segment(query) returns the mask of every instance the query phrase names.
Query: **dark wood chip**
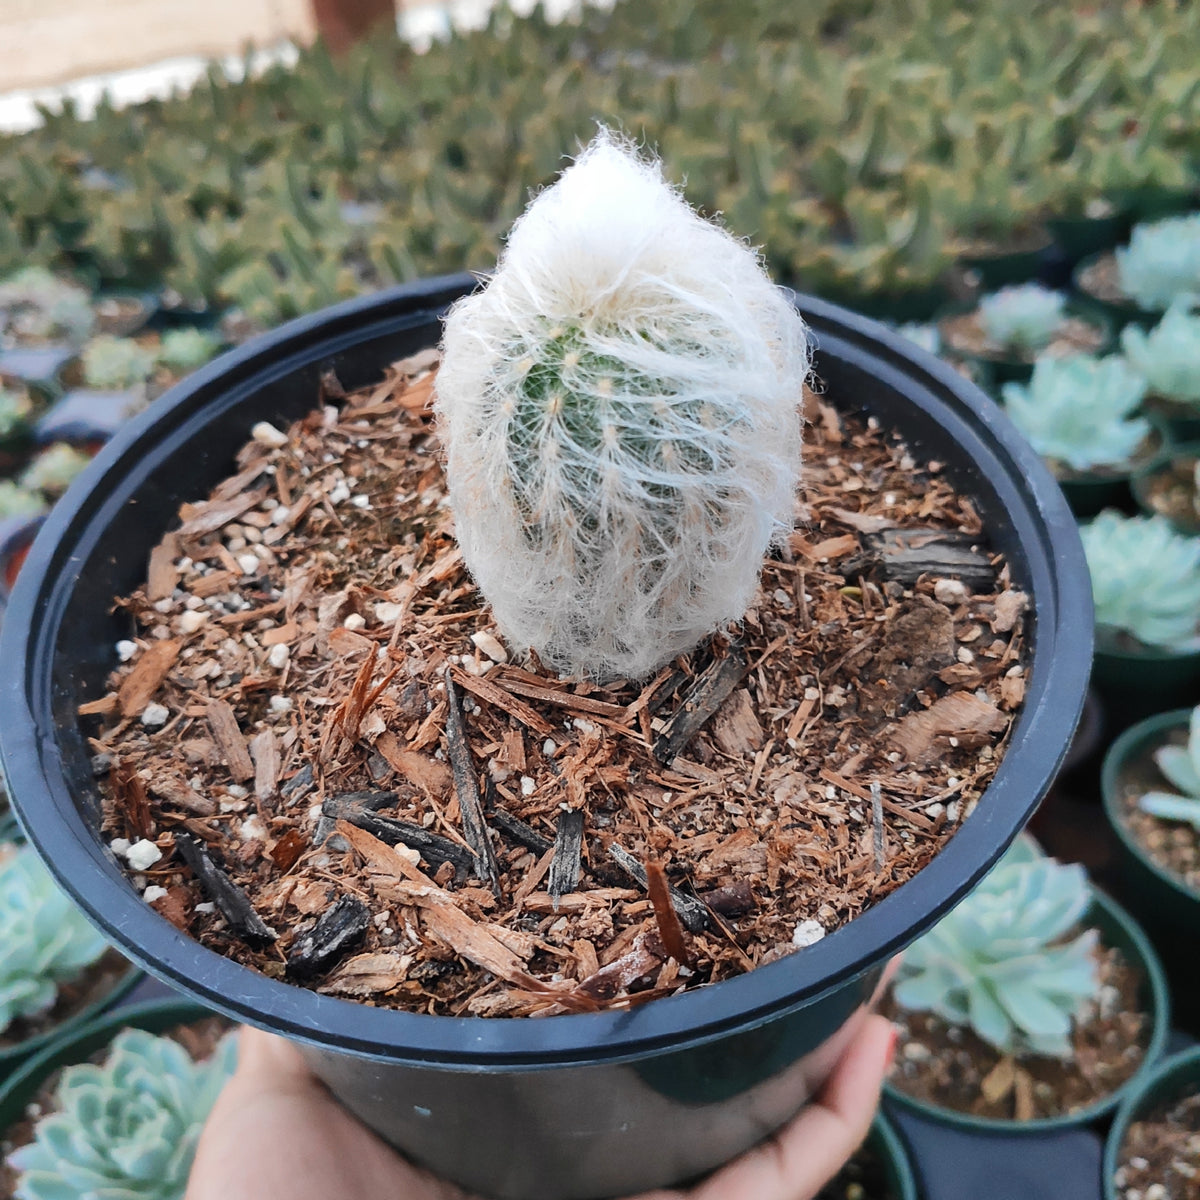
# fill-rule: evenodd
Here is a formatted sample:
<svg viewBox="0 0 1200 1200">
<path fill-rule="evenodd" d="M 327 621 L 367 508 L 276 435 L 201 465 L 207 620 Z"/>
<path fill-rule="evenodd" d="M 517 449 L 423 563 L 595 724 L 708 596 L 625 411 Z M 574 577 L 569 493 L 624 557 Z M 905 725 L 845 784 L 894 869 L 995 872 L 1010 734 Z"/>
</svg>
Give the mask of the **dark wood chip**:
<svg viewBox="0 0 1200 1200">
<path fill-rule="evenodd" d="M 732 884 L 702 893 L 700 899 L 711 911 L 725 917 L 735 918 L 746 914 L 754 910 L 756 904 L 752 887 L 747 880 L 739 880 Z"/>
<path fill-rule="evenodd" d="M 474 852 L 485 873 L 484 877 L 498 898 L 501 894 L 499 870 L 484 816 L 479 785 L 466 736 L 457 692 L 449 669 L 442 674 L 447 696 L 447 716 L 446 739 L 462 821 L 464 837 Z"/>
<path fill-rule="evenodd" d="M 842 563 L 847 578 L 874 572 L 882 578 L 910 587 L 923 576 L 958 579 L 971 589 L 987 593 L 993 590 L 996 582 L 996 571 L 988 555 L 981 549 L 978 538 L 952 530 L 907 527 L 889 529 L 863 535 L 864 549 L 862 556 Z"/>
<path fill-rule="evenodd" d="M 554 845 L 530 826 L 499 805 L 494 805 L 490 811 L 490 823 L 512 840 L 532 851 L 539 856 L 546 854 Z"/>
<path fill-rule="evenodd" d="M 697 899 L 671 886 L 669 892 L 673 906 L 678 913 L 685 927 L 692 933 L 701 933 L 709 924 L 709 915 L 703 903 Z M 634 856 L 614 842 L 609 848 L 609 854 L 622 870 L 633 879 L 644 889 L 648 888 L 648 878 L 644 867 Z"/>
<path fill-rule="evenodd" d="M 292 777 L 282 784 L 279 790 L 282 797 L 290 804 L 295 804 L 315 788 L 313 768 L 311 764 L 304 764 Z"/>
<path fill-rule="evenodd" d="M 260 948 L 278 939 L 278 933 L 266 924 L 254 909 L 244 891 L 232 881 L 207 848 L 182 831 L 175 831 L 176 848 L 197 879 L 206 894 L 214 902 L 236 936 L 253 948 Z"/>
<path fill-rule="evenodd" d="M 223 700 L 211 700 L 206 706 L 206 717 L 214 738 L 234 781 L 240 784 L 254 778 L 255 768 L 244 738 L 239 727 L 236 715 L 230 704 Z"/>
<path fill-rule="evenodd" d="M 297 938 L 288 957 L 286 971 L 290 977 L 298 979 L 311 979 L 328 972 L 349 952 L 360 945 L 370 925 L 371 915 L 366 905 L 352 895 L 345 894 L 323 914 L 312 929 Z"/>
<path fill-rule="evenodd" d="M 473 853 L 465 847 L 410 822 L 378 815 L 372 807 L 385 807 L 395 802 L 395 793 L 354 793 L 327 799 L 322 806 L 322 814 L 332 820 L 344 820 L 391 846 L 402 844 L 418 851 L 434 869 L 444 863 L 450 863 L 460 881 L 472 874 L 479 874 L 479 865 Z M 379 803 L 380 798 L 389 796 L 392 800 Z M 365 800 L 355 799 L 365 795 Z"/>
<path fill-rule="evenodd" d="M 670 763 L 704 727 L 734 691 L 750 669 L 748 660 L 740 645 L 731 644 L 727 655 L 714 660 L 694 681 L 684 695 L 678 707 L 668 719 L 653 747 L 654 757 L 664 765 Z"/>
<path fill-rule="evenodd" d="M 549 893 L 556 898 L 574 891 L 578 884 L 581 870 L 580 863 L 584 825 L 584 815 L 581 810 L 560 812 L 557 823 L 554 857 L 551 864 L 547 885 Z"/>
</svg>

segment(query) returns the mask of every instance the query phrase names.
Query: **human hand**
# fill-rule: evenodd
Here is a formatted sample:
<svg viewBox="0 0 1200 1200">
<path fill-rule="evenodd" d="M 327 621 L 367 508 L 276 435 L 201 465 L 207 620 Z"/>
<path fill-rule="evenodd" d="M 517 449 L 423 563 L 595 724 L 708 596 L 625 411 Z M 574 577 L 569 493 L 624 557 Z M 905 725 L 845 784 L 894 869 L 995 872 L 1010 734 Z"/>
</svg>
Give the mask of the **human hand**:
<svg viewBox="0 0 1200 1200">
<path fill-rule="evenodd" d="M 241 1030 L 238 1069 L 220 1096 L 203 1131 L 185 1200 L 433 1200 L 472 1200 L 465 1192 L 412 1165 L 349 1114 L 308 1070 L 297 1048 L 280 1038 L 247 1028 Z M 721 1169 L 693 1189 L 646 1192 L 633 1200 L 811 1200 L 849 1157 L 867 1134 L 896 1041 L 893 1029 L 883 1017 L 868 1016 L 818 1096 L 774 1136 Z"/>
</svg>

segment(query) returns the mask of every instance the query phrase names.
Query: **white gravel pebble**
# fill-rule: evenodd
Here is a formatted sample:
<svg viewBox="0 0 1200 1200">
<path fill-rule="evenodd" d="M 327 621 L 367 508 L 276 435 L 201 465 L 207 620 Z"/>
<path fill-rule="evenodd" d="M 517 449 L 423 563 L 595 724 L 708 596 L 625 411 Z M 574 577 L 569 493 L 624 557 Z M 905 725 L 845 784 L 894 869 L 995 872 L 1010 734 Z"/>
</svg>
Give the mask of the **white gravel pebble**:
<svg viewBox="0 0 1200 1200">
<path fill-rule="evenodd" d="M 157 728 L 165 724 L 170 719 L 170 710 L 165 706 L 158 703 L 150 703 L 143 711 L 140 718 L 141 723 L 148 728 Z"/>
<path fill-rule="evenodd" d="M 247 553 L 237 557 L 237 563 L 244 575 L 251 575 L 257 573 L 261 567 L 261 562 L 258 556 L 252 553 Z"/>
<path fill-rule="evenodd" d="M 200 610 L 190 609 L 181 614 L 179 621 L 181 631 L 186 634 L 191 634 L 196 632 L 205 625 L 208 619 L 208 613 Z"/>
<path fill-rule="evenodd" d="M 826 930 L 814 919 L 806 919 L 798 924 L 795 928 L 792 939 L 793 945 L 799 948 L 804 948 L 812 945 L 824 938 Z"/>
<path fill-rule="evenodd" d="M 505 648 L 494 635 L 487 631 L 480 631 L 471 635 L 471 640 L 479 650 L 494 662 L 502 664 L 508 662 L 508 654 Z"/>
<path fill-rule="evenodd" d="M 132 869 L 139 871 L 144 871 L 159 861 L 162 857 L 162 853 L 153 841 L 142 839 L 131 845 L 125 855 L 126 860 Z"/>
<path fill-rule="evenodd" d="M 165 898 L 168 894 L 166 888 L 156 885 L 152 885 L 147 887 L 143 893 L 143 898 L 147 903 L 151 903 L 157 900 Z"/>
<path fill-rule="evenodd" d="M 278 643 L 270 648 L 268 655 L 268 662 L 271 667 L 276 670 L 282 670 L 288 663 L 290 656 L 290 651 L 288 646 L 283 643 Z"/>
<path fill-rule="evenodd" d="M 138 648 L 135 642 L 128 640 L 121 640 L 116 643 L 115 650 L 118 658 L 120 662 L 128 662 L 136 653 Z"/>
<path fill-rule="evenodd" d="M 268 421 L 260 421 L 253 426 L 251 433 L 252 438 L 259 444 L 273 448 L 280 448 L 288 444 L 288 436 Z"/>
</svg>

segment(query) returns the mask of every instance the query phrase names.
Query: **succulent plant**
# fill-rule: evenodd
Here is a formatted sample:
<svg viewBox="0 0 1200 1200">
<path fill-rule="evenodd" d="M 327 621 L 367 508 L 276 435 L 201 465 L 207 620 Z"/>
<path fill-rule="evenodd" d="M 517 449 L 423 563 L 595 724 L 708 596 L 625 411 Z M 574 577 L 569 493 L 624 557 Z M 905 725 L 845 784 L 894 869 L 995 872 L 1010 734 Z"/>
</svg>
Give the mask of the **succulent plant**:
<svg viewBox="0 0 1200 1200">
<path fill-rule="evenodd" d="M 1064 865 L 1044 856 L 1031 840 L 1022 836 L 985 878 L 949 914 L 905 951 L 893 993 L 896 1003 L 907 1010 L 930 1011 L 952 1025 L 967 1027 L 1002 1053 L 1070 1057 L 1073 1020 L 1081 1005 L 1096 994 L 1099 986 L 1094 929 L 1065 940 L 1086 914 L 1092 895 L 1082 866 Z"/>
<path fill-rule="evenodd" d="M 27 392 L 7 389 L 0 385 L 0 442 L 18 435 L 27 429 L 33 406 Z"/>
<path fill-rule="evenodd" d="M 941 337 L 937 325 L 911 322 L 896 326 L 895 331 L 933 355 L 940 353 L 942 346 Z"/>
<path fill-rule="evenodd" d="M 45 503 L 37 493 L 8 479 L 0 479 L 0 520 L 35 515 L 45 509 Z"/>
<path fill-rule="evenodd" d="M 158 362 L 177 374 L 184 374 L 196 369 L 211 360 L 219 350 L 220 340 L 217 335 L 196 327 L 188 327 L 168 331 L 163 334 L 157 355 Z"/>
<path fill-rule="evenodd" d="M 83 341 L 91 331 L 95 319 L 87 291 L 56 276 L 44 267 L 35 266 L 22 269 L 0 282 L 0 328 L 5 328 L 19 339 L 51 340 L 60 339 L 75 343 Z"/>
<path fill-rule="evenodd" d="M 104 940 L 57 885 L 29 846 L 0 845 L 0 943 L 5 949 L 0 958 L 0 1033 L 16 1019 L 33 1017 L 53 1008 L 59 984 L 77 979 L 87 967 L 99 959 L 107 947 Z"/>
<path fill-rule="evenodd" d="M 1185 746 L 1170 744 L 1159 747 L 1152 755 L 1160 772 L 1178 791 L 1172 792 L 1153 790 L 1142 795 L 1138 801 L 1139 809 L 1163 819 L 1190 823 L 1200 833 L 1200 705 L 1192 710 L 1189 720 L 1188 738 Z"/>
<path fill-rule="evenodd" d="M 1200 300 L 1176 299 L 1157 325 L 1149 333 L 1134 325 L 1127 326 L 1121 333 L 1122 349 L 1129 362 L 1147 380 L 1151 393 L 1182 404 L 1200 405 Z"/>
<path fill-rule="evenodd" d="M 84 378 L 87 386 L 98 389 L 119 390 L 133 388 L 145 382 L 153 373 L 155 362 L 154 351 L 144 347 L 134 339 L 105 335 L 92 338 L 85 347 L 82 356 Z"/>
<path fill-rule="evenodd" d="M 19 1173 L 15 1194 L 19 1200 L 182 1200 L 202 1127 L 236 1061 L 236 1036 L 226 1034 L 210 1058 L 197 1064 L 175 1040 L 128 1028 L 115 1037 L 102 1064 L 78 1064 L 64 1069 L 53 1094 L 53 1111 L 35 1123 L 34 1140 L 11 1154 L 8 1162 Z"/>
<path fill-rule="evenodd" d="M 1115 631 L 1124 631 L 1146 644 L 1174 649 L 1195 644 L 1200 623 L 1200 539 L 1177 533 L 1165 517 L 1128 517 L 1107 509 L 1080 529 L 1090 572 L 1097 625 Z"/>
<path fill-rule="evenodd" d="M 1200 213 L 1135 226 L 1128 246 L 1115 252 L 1119 285 L 1122 291 L 1145 310 L 1164 310 L 1181 297 L 1200 296 Z"/>
<path fill-rule="evenodd" d="M 1119 355 L 1098 359 L 1081 354 L 1056 358 L 1037 358 L 1029 384 L 1007 383 L 1001 387 L 1006 412 L 1040 455 L 1076 471 L 1126 463 L 1152 430 L 1145 418 L 1131 416 L 1145 396 L 1146 383 Z"/>
<path fill-rule="evenodd" d="M 52 497 L 57 497 L 66 491 L 72 481 L 87 465 L 90 459 L 87 454 L 65 442 L 56 442 L 39 453 L 28 465 L 19 477 L 18 482 L 23 489 L 43 492 Z"/>
<path fill-rule="evenodd" d="M 1001 289 L 995 293 L 981 298 L 978 307 L 980 323 L 989 340 L 997 345 L 1024 351 L 1039 351 L 1051 342 L 1063 319 L 1065 299 L 1062 293 L 1045 288 L 1035 282 Z"/>
<path fill-rule="evenodd" d="M 743 614 L 757 584 L 763 554 L 773 537 L 792 526 L 799 465 L 799 401 L 811 360 L 806 327 L 745 245 L 697 215 L 663 179 L 661 169 L 603 132 L 554 186 L 539 195 L 513 230 L 497 271 L 485 289 L 456 304 L 446 319 L 443 361 L 437 380 L 437 410 L 446 447 L 449 493 L 463 556 L 512 645 L 530 647 L 561 669 L 598 676 L 642 676 Z"/>
</svg>

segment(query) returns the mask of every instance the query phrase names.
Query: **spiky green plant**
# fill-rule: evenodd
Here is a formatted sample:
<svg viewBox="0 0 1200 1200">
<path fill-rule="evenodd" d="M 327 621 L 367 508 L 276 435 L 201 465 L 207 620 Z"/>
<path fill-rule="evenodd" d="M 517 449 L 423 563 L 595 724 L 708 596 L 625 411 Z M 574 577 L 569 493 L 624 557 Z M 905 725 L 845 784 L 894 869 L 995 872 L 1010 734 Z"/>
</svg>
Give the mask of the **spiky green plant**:
<svg viewBox="0 0 1200 1200">
<path fill-rule="evenodd" d="M 14 1152 L 8 1161 L 18 1174 L 15 1196 L 22 1200 L 182 1200 L 201 1130 L 220 1090 L 236 1064 L 236 1036 L 227 1034 L 210 1058 L 197 1064 L 175 1040 L 129 1028 L 115 1038 L 103 1063 L 72 1065 L 63 1071 L 53 1094 L 52 1112 L 35 1123 L 33 1141 Z"/>
<path fill-rule="evenodd" d="M 1184 746 L 1169 744 L 1154 750 L 1153 757 L 1160 772 L 1178 791 L 1152 790 L 1143 794 L 1138 801 L 1139 808 L 1150 814 L 1166 820 L 1189 823 L 1200 833 L 1200 705 L 1192 710 L 1189 720 L 1188 738 Z"/>
<path fill-rule="evenodd" d="M 105 952 L 106 942 L 58 887 L 33 850 L 26 846 L 0 846 L 0 981 L 0 1033 L 16 1019 L 33 1017 L 45 1012 L 54 1006 L 59 985 L 76 979 Z"/>
<path fill-rule="evenodd" d="M 157 354 L 157 361 L 177 374 L 184 374 L 196 369 L 211 360 L 219 350 L 220 340 L 218 336 L 208 331 L 193 327 L 169 330 L 163 334 Z"/>
<path fill-rule="evenodd" d="M 1147 380 L 1151 393 L 1182 404 L 1200 405 L 1200 307 L 1200 300 L 1176 299 L 1159 323 L 1149 333 L 1134 325 L 1127 326 L 1121 333 L 1122 348 L 1131 365 Z"/>
<path fill-rule="evenodd" d="M 1070 1057 L 1074 1015 L 1099 989 L 1094 929 L 1069 937 L 1084 917 L 1092 899 L 1084 868 L 1049 860 L 1028 838 L 1021 837 L 974 890 L 942 920 L 906 950 L 892 995 L 902 1008 L 932 1012 L 952 1025 L 970 1027 L 980 1038 L 1003 1053 Z"/>
<path fill-rule="evenodd" d="M 1106 510 L 1080 529 L 1091 577 L 1096 624 L 1103 629 L 1126 632 L 1147 645 L 1182 649 L 1195 644 L 1200 624 L 1200 539 L 1177 533 L 1165 517 L 1127 517 L 1113 510 Z"/>
<path fill-rule="evenodd" d="M 74 479 L 90 462 L 89 455 L 66 442 L 56 442 L 37 454 L 20 475 L 17 482 L 23 489 L 42 492 L 51 497 L 56 497 L 64 493 Z"/>
<path fill-rule="evenodd" d="M 661 170 L 603 131 L 576 163 L 536 199 L 515 227 L 489 287 L 458 303 L 446 319 L 443 362 L 437 379 L 437 410 L 447 454 L 447 476 L 460 546 L 507 639 L 565 670 L 596 676 L 642 676 L 746 612 L 771 538 L 792 527 L 799 465 L 799 402 L 811 359 L 805 325 L 744 244 L 698 216 L 662 178 Z"/>
<path fill-rule="evenodd" d="M 1140 307 L 1151 311 L 1164 310 L 1181 297 L 1200 296 L 1200 213 L 1135 226 L 1128 246 L 1115 251 L 1119 285 L 1125 294 L 1135 300 Z"/>
<path fill-rule="evenodd" d="M 153 373 L 155 362 L 155 351 L 139 344 L 135 339 L 104 335 L 93 338 L 85 347 L 82 356 L 84 378 L 87 385 L 92 388 L 118 390 L 133 388 L 145 383 Z"/>
<path fill-rule="evenodd" d="M 989 340 L 996 345 L 1024 352 L 1040 351 L 1052 341 L 1063 320 L 1065 299 L 1062 293 L 1045 288 L 1035 282 L 1001 289 L 995 293 L 981 298 L 978 307 L 980 323 Z"/>
<path fill-rule="evenodd" d="M 1146 383 L 1119 355 L 1098 359 L 1083 355 L 1036 359 L 1030 383 L 1004 383 L 1002 394 L 1007 413 L 1040 455 L 1077 472 L 1126 463 L 1151 432 L 1149 421 L 1132 415 L 1146 394 Z"/>
</svg>

